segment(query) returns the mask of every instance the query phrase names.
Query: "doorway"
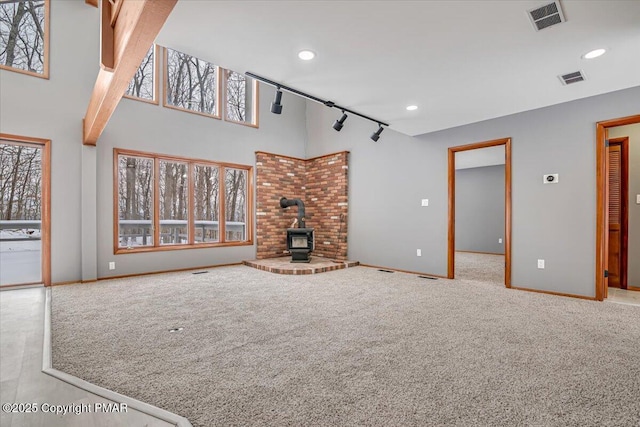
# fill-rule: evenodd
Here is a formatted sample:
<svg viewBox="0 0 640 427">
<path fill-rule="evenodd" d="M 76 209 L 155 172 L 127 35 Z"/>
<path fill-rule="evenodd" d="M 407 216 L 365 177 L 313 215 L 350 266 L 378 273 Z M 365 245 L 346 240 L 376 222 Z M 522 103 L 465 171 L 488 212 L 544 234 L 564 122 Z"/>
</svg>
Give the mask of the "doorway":
<svg viewBox="0 0 640 427">
<path fill-rule="evenodd" d="M 630 171 L 628 157 L 632 149 L 638 149 L 640 142 L 635 143 L 626 135 L 621 135 L 632 129 L 640 136 L 640 114 L 627 117 L 600 122 L 596 126 L 596 183 L 597 187 L 596 224 L 596 300 L 602 301 L 609 297 L 609 287 L 620 289 L 617 294 L 626 290 L 640 290 L 640 283 L 636 284 L 634 280 L 640 281 L 640 274 L 634 271 L 631 275 L 633 283 L 628 284 L 629 272 L 628 258 L 630 253 L 629 244 L 637 245 L 640 254 L 640 237 L 632 238 L 633 242 L 629 240 L 630 221 L 629 212 L 634 217 L 640 217 L 640 198 L 636 203 L 630 203 L 628 192 L 640 194 L 640 188 L 626 189 L 625 185 L 638 180 L 627 178 Z M 635 248 L 631 249 L 635 253 Z"/>
<path fill-rule="evenodd" d="M 447 277 L 453 280 L 455 273 L 456 235 L 456 153 L 495 147 L 504 146 L 504 249 L 504 283 L 507 288 L 511 287 L 511 138 L 505 138 L 448 148 L 448 155 L 448 260 Z"/>
<path fill-rule="evenodd" d="M 0 196 L 0 287 L 5 288 L 38 284 L 50 285 L 50 141 L 42 139 L 0 134 L 0 161 L 1 165 Z"/>
</svg>

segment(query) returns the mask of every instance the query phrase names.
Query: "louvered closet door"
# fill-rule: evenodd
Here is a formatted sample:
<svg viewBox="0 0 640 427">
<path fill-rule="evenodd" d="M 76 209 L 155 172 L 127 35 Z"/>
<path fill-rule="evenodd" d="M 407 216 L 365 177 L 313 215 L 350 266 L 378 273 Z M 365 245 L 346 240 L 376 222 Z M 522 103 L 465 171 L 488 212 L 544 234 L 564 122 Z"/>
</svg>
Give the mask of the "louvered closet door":
<svg viewBox="0 0 640 427">
<path fill-rule="evenodd" d="M 622 245 L 621 225 L 622 221 L 622 156 L 621 145 L 611 145 L 608 147 L 609 155 L 609 256 L 609 263 L 608 267 L 609 275 L 609 286 L 620 288 L 621 257 Z"/>
</svg>

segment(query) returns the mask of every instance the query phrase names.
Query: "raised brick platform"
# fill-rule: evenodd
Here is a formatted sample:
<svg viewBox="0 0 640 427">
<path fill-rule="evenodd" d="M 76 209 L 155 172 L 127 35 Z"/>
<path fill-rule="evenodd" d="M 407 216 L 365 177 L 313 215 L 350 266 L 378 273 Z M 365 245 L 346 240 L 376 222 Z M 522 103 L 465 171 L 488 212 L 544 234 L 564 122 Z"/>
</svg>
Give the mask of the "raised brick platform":
<svg viewBox="0 0 640 427">
<path fill-rule="evenodd" d="M 313 274 L 352 267 L 359 265 L 358 261 L 335 261 L 312 255 L 309 263 L 291 263 L 291 256 L 247 261 L 243 261 L 243 264 L 254 268 L 278 274 L 300 275 L 303 274 Z"/>
</svg>

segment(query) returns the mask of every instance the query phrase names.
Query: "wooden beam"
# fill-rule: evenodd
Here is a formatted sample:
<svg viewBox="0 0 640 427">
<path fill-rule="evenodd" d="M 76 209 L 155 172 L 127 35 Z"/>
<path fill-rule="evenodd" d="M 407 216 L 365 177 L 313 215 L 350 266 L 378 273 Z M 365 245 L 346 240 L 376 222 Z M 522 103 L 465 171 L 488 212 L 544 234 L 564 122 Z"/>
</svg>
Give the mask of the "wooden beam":
<svg viewBox="0 0 640 427">
<path fill-rule="evenodd" d="M 89 5 L 93 6 L 97 8 L 98 6 L 98 0 L 85 0 L 85 3 Z"/>
<path fill-rule="evenodd" d="M 83 142 L 87 145 L 95 145 L 99 137 L 107 124 L 135 73 L 178 0 L 121 0 L 118 13 L 113 27 L 103 28 L 102 33 L 109 37 L 113 37 L 113 61 L 105 61 L 113 63 L 113 71 L 101 66 L 85 116 L 83 126 Z M 106 4 L 110 0 L 101 0 Z M 112 33 L 109 28 L 113 29 Z"/>
<path fill-rule="evenodd" d="M 112 24 L 112 11 L 113 9 L 111 1 L 104 0 L 100 9 L 100 59 L 100 65 L 102 70 L 113 72 L 115 68 L 114 40 L 115 32 L 114 28 L 115 20 Z"/>
</svg>

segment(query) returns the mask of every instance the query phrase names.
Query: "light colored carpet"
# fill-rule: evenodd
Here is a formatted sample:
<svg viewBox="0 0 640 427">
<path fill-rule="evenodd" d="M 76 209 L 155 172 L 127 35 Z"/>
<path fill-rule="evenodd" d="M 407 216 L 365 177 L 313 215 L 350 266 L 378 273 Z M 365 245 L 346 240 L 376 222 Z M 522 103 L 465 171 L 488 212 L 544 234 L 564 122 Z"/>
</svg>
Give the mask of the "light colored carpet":
<svg viewBox="0 0 640 427">
<path fill-rule="evenodd" d="M 424 279 L 409 274 L 380 272 L 373 268 L 359 267 L 313 275 L 282 276 L 242 266 L 213 269 L 207 274 L 176 273 L 53 288 L 53 366 L 91 382 L 183 415 L 196 426 L 262 425 L 331 426 L 640 426 L 640 307 L 600 303 L 506 289 L 491 283 Z M 182 332 L 168 332 L 173 327 L 183 327 Z"/>
<path fill-rule="evenodd" d="M 458 279 L 464 279 L 474 281 L 491 282 L 504 287 L 505 261 L 505 255 L 483 254 L 456 251 L 454 261 L 454 277 Z"/>
</svg>

